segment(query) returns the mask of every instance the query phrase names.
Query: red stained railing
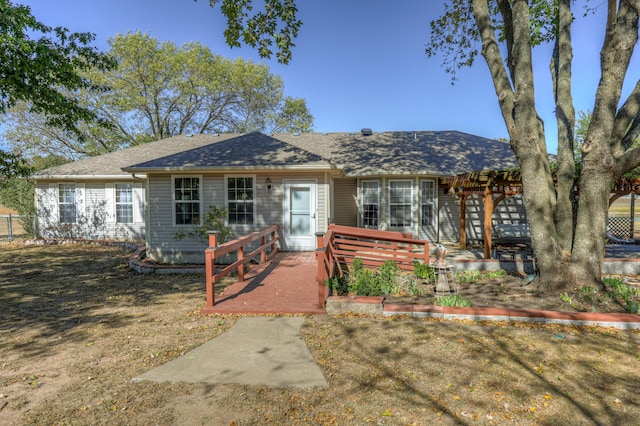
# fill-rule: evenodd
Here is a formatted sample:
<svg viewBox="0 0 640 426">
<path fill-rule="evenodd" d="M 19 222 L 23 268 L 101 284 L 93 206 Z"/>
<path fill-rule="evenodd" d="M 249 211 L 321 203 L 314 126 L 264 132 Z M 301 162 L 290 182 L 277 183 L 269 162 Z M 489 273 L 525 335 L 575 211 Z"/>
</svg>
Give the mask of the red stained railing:
<svg viewBox="0 0 640 426">
<path fill-rule="evenodd" d="M 205 249 L 206 283 L 206 303 L 205 307 L 212 307 L 215 303 L 215 298 L 214 294 L 215 284 L 222 278 L 237 269 L 238 275 L 238 281 L 244 281 L 245 268 L 245 264 L 249 262 L 259 254 L 261 263 L 268 261 L 278 252 L 279 231 L 280 225 L 276 224 L 262 230 L 251 233 L 236 239 L 217 246 L 217 233 L 213 233 L 209 235 L 209 248 Z M 234 252 L 237 252 L 237 260 L 215 273 L 215 259 Z M 260 246 L 249 253 L 245 253 L 247 246 L 260 239 Z"/>
<path fill-rule="evenodd" d="M 318 270 L 316 278 L 318 286 L 319 305 L 323 307 L 326 297 L 325 280 L 336 275 L 339 265 L 350 265 L 356 257 L 361 259 L 365 267 L 376 268 L 388 260 L 394 261 L 399 268 L 410 271 L 414 270 L 413 262 L 417 260 L 429 264 L 429 241 L 413 239 L 412 235 L 399 232 L 374 230 L 336 225 L 331 224 L 325 234 L 317 234 L 317 249 L 316 254 Z"/>
</svg>

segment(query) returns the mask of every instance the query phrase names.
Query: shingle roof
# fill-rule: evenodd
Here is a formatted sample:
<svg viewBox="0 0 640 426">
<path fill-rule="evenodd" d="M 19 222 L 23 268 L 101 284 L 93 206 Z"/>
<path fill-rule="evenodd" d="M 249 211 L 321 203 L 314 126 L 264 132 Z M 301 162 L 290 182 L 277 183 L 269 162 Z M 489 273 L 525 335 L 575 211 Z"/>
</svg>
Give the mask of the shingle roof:
<svg viewBox="0 0 640 426">
<path fill-rule="evenodd" d="M 123 172 L 122 168 L 132 165 L 206 145 L 226 140 L 238 136 L 233 134 L 217 135 L 198 135 L 190 136 L 184 135 L 143 144 L 110 153 L 88 158 L 39 171 L 31 176 L 37 179 L 68 177 L 80 177 L 119 176 L 130 177 L 130 173 Z"/>
<path fill-rule="evenodd" d="M 517 160 L 508 143 L 493 140 L 456 131 L 418 131 L 416 132 L 394 132 L 374 133 L 369 136 L 364 136 L 360 133 L 304 133 L 297 136 L 289 134 L 277 135 L 278 138 L 329 159 L 332 163 L 344 170 L 345 174 L 353 176 L 375 175 L 412 174 L 452 175 L 472 171 L 491 169 L 508 169 L 517 167 Z"/>
<path fill-rule="evenodd" d="M 128 171 L 177 170 L 229 169 L 290 168 L 331 168 L 329 162 L 321 156 L 280 140 L 277 136 L 271 136 L 257 132 L 234 136 L 233 137 L 216 143 L 199 147 L 163 157 L 156 158 L 124 169 Z"/>
<path fill-rule="evenodd" d="M 67 164 L 33 174 L 35 178 L 70 175 L 75 176 L 121 176 L 133 172 L 168 170 L 210 170 L 297 168 L 301 169 L 322 168 L 338 168 L 349 176 L 416 174 L 447 176 L 473 171 L 493 169 L 508 169 L 517 167 L 517 161 L 508 143 L 493 140 L 455 131 L 422 131 L 418 132 L 396 132 L 372 133 L 369 137 L 358 133 L 329 133 L 275 134 L 271 136 L 260 133 L 211 135 L 178 136 Z"/>
</svg>

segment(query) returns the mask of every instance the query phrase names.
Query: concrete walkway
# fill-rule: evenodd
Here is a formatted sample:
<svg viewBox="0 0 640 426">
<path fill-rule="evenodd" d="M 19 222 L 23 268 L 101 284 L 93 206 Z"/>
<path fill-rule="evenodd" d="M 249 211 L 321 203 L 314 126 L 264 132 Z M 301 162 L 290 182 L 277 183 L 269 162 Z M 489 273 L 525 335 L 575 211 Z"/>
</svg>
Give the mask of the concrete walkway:
<svg viewBox="0 0 640 426">
<path fill-rule="evenodd" d="M 300 317 L 243 317 L 230 330 L 180 357 L 153 369 L 133 379 L 135 381 L 204 383 L 216 384 L 231 383 L 250 385 L 265 385 L 277 387 L 295 387 L 302 388 L 329 387 L 309 350 L 299 334 L 304 318 Z"/>
</svg>

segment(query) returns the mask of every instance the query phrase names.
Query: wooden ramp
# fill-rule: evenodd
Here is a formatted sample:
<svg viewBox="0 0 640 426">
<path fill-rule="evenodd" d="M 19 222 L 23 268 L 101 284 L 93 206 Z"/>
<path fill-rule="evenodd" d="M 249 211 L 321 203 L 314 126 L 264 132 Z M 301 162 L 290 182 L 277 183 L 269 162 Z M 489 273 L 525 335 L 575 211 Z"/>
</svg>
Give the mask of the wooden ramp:
<svg viewBox="0 0 640 426">
<path fill-rule="evenodd" d="M 258 265 L 252 265 L 245 276 L 245 280 L 226 287 L 221 295 L 216 294 L 214 306 L 202 308 L 202 313 L 239 314 L 326 314 L 325 309 L 318 307 L 318 287 L 316 279 L 317 269 L 316 256 L 315 252 L 280 252 L 271 261 Z"/>
</svg>

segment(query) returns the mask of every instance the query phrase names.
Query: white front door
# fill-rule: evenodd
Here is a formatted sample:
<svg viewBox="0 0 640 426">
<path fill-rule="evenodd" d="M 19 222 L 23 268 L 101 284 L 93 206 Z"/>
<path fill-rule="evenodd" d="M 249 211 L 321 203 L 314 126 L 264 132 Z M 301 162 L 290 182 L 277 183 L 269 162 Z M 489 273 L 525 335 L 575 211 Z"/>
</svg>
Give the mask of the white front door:
<svg viewBox="0 0 640 426">
<path fill-rule="evenodd" d="M 315 235 L 317 227 L 317 216 L 316 212 L 317 200 L 316 181 L 308 180 L 290 181 L 286 179 L 283 183 L 284 194 L 283 207 L 283 227 L 284 249 L 290 251 L 314 251 L 316 247 Z"/>
</svg>

